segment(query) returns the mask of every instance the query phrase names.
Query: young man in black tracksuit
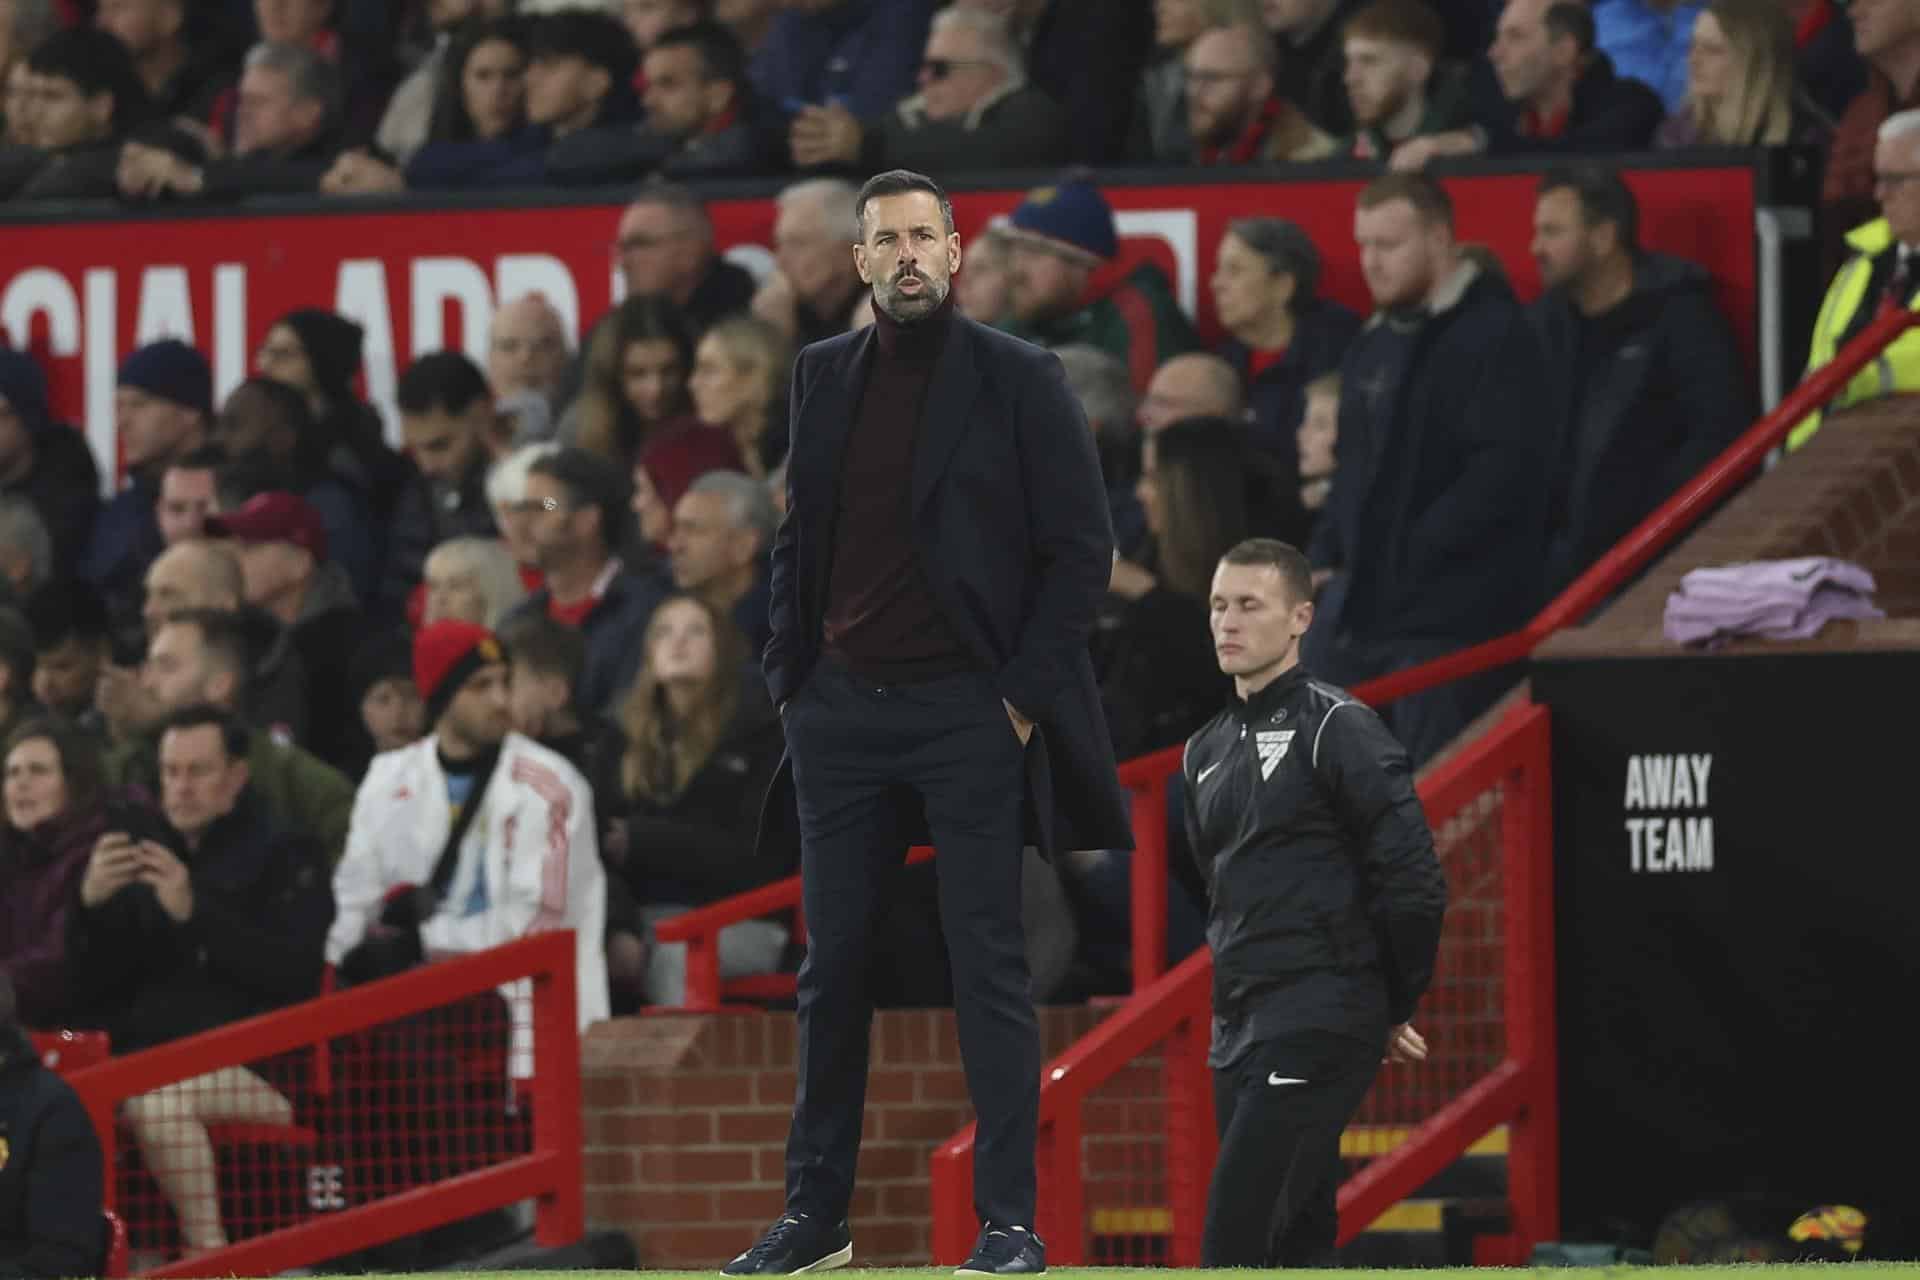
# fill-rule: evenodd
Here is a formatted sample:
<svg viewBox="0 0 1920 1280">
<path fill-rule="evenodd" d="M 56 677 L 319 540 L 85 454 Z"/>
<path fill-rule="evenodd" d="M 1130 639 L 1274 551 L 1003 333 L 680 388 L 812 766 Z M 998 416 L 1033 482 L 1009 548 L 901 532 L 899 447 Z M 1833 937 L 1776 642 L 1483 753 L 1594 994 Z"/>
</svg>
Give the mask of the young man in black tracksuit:
<svg viewBox="0 0 1920 1280">
<path fill-rule="evenodd" d="M 1383 1057 L 1406 1063 L 1423 1059 L 1427 1046 L 1409 1020 L 1433 973 L 1447 891 L 1404 749 L 1374 712 L 1341 690 L 1312 680 L 1299 665 L 1299 644 L 1313 617 L 1310 569 L 1297 549 L 1270 539 L 1252 539 L 1231 548 L 1215 571 L 1210 602 L 1211 631 L 1220 668 L 1235 680 L 1236 701 L 1188 740 L 1183 764 L 1189 841 L 1209 889 L 1208 941 L 1215 957 L 1211 1056 L 1221 1142 L 1204 1233 L 1202 1266 L 1317 1266 L 1330 1262 L 1336 1237 L 1340 1135 L 1372 1084 Z"/>
</svg>

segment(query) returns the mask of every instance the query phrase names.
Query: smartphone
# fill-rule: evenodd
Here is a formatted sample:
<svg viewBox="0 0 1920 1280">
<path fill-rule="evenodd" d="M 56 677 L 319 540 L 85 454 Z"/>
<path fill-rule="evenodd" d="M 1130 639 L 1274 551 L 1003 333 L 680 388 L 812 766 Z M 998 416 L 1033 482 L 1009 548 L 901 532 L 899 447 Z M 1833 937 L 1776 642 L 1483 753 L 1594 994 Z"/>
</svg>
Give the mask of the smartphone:
<svg viewBox="0 0 1920 1280">
<path fill-rule="evenodd" d="M 176 837 L 170 826 L 160 814 L 138 805 L 121 804 L 109 806 L 106 813 L 106 832 L 123 832 L 136 843 L 146 840 L 151 840 L 170 849 L 174 848 Z"/>
</svg>

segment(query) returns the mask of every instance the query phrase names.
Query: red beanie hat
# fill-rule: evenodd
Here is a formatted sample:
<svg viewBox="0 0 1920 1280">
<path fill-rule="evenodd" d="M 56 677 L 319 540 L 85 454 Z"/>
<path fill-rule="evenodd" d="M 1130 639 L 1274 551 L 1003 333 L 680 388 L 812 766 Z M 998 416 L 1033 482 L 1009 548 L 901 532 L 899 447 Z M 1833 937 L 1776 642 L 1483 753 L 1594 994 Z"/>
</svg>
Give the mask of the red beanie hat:
<svg viewBox="0 0 1920 1280">
<path fill-rule="evenodd" d="M 431 726 L 437 722 L 460 689 L 472 675 L 484 666 L 505 661 L 506 655 L 496 637 L 484 626 L 460 620 L 441 620 L 423 629 L 416 634 L 413 649 L 413 664 L 416 686 L 425 703 L 427 723 Z"/>
<path fill-rule="evenodd" d="M 690 425 L 658 437 L 644 446 L 639 453 L 636 464 L 644 470 L 661 500 L 670 511 L 698 478 L 715 470 L 746 471 L 737 443 L 725 429 L 703 425 Z"/>
</svg>

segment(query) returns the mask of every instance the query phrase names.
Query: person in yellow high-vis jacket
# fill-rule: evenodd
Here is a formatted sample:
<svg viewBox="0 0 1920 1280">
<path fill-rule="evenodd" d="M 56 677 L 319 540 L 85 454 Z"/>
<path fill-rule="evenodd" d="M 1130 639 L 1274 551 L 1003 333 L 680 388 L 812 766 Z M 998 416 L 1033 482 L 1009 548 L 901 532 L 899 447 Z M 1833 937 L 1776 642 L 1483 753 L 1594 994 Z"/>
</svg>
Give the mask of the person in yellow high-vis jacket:
<svg viewBox="0 0 1920 1280">
<path fill-rule="evenodd" d="M 1831 282 L 1814 326 L 1807 368 L 1808 375 L 1827 364 L 1847 341 L 1863 329 L 1882 305 L 1899 305 L 1920 311 L 1920 109 L 1891 115 L 1881 127 L 1875 153 L 1875 187 L 1883 217 L 1852 230 L 1845 239 L 1853 253 Z M 1920 328 L 1906 331 L 1852 378 L 1830 402 L 1798 423 L 1788 435 L 1788 449 L 1800 448 L 1819 429 L 1826 411 L 1843 409 L 1883 395 L 1920 392 Z"/>
</svg>

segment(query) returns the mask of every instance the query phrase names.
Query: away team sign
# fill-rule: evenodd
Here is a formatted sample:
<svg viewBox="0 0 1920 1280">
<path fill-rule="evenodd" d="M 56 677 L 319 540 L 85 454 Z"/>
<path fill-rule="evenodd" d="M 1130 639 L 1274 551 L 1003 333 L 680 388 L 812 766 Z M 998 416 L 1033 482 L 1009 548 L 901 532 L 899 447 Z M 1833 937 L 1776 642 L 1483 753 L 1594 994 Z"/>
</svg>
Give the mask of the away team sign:
<svg viewBox="0 0 1920 1280">
<path fill-rule="evenodd" d="M 357 319 L 366 328 L 366 395 L 389 411 L 399 369 L 416 354 L 450 345 L 483 356 L 490 314 L 496 304 L 536 290 L 547 295 L 578 330 L 599 316 L 622 292 L 610 253 L 619 205 L 358 212 L 345 202 L 312 205 L 310 212 L 45 224 L 0 222 L 0 327 L 12 345 L 36 351 L 48 368 L 58 412 L 82 426 L 102 460 L 115 456 L 112 407 L 113 371 L 128 349 L 163 336 L 185 337 L 209 355 L 221 395 L 245 377 L 266 330 L 276 317 L 299 306 L 327 306 Z M 1127 255 L 1159 260 L 1173 280 L 1179 298 L 1211 332 L 1212 308 L 1207 284 L 1217 244 L 1231 219 L 1254 214 L 1284 215 L 1304 226 L 1326 254 L 1322 291 L 1359 306 L 1366 298 L 1352 241 L 1352 205 L 1359 181 L 1298 181 L 1180 186 L 1109 186 Z M 1720 284 L 1721 301 L 1750 346 L 1755 316 L 1753 181 L 1749 168 L 1649 170 L 1628 175 L 1643 204 L 1643 241 L 1704 263 Z M 1523 295 L 1538 289 L 1528 250 L 1534 176 L 1523 174 L 1451 179 L 1464 239 L 1493 246 Z M 766 267 L 773 220 L 769 200 L 717 200 L 712 207 L 719 243 L 748 266 Z M 1022 190 L 963 192 L 955 201 L 963 237 L 1016 206 Z"/>
</svg>

